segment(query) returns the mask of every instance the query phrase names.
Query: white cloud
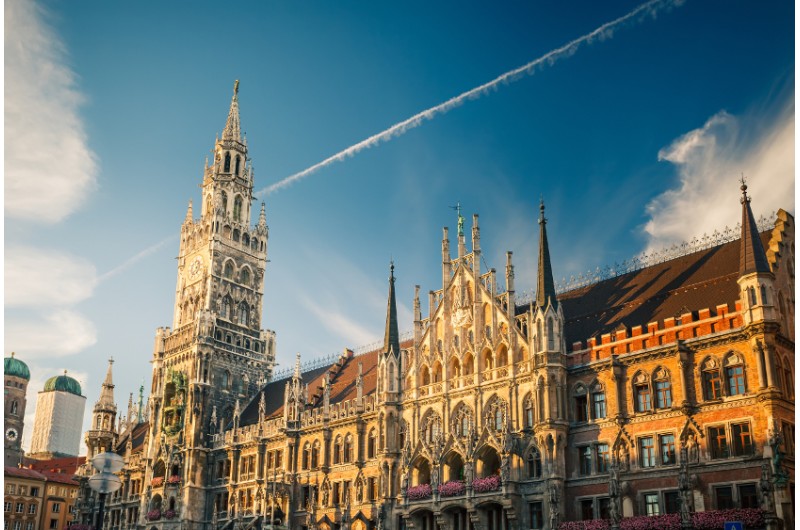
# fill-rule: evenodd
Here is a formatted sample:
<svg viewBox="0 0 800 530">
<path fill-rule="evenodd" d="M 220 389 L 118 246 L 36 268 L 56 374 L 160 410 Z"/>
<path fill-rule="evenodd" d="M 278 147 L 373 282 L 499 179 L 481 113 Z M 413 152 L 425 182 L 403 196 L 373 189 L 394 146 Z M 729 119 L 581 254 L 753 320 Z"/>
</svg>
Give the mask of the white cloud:
<svg viewBox="0 0 800 530">
<path fill-rule="evenodd" d="M 772 115 L 754 114 L 737 117 L 722 111 L 711 117 L 704 125 L 681 136 L 659 152 L 659 160 L 675 164 L 679 178 L 679 187 L 665 192 L 655 198 L 646 208 L 651 219 L 645 224 L 645 231 L 649 236 L 646 252 L 660 249 L 728 226 L 733 227 L 740 219 L 739 186 L 738 179 L 745 175 L 755 217 L 771 214 L 781 208 L 794 212 L 794 94 L 779 112 Z"/>
<path fill-rule="evenodd" d="M 90 297 L 97 283 L 95 267 L 87 260 L 61 252 L 27 247 L 18 246 L 6 248 L 5 256 L 5 303 L 7 307 L 47 307 L 71 305 Z"/>
<path fill-rule="evenodd" d="M 46 13 L 34 2 L 26 0 L 9 0 L 5 6 L 5 215 L 11 218 L 47 223 L 57 223 L 79 208 L 95 186 L 97 170 L 96 156 L 88 147 L 83 124 L 77 112 L 83 98 L 76 87 L 75 75 L 65 64 L 65 49 L 45 20 Z"/>
<path fill-rule="evenodd" d="M 88 319 L 76 311 L 65 309 L 61 309 L 41 314 L 36 317 L 18 318 L 7 316 L 5 324 L 5 333 L 4 342 L 6 351 L 16 351 L 24 354 L 26 359 L 36 359 L 68 355 L 77 353 L 97 342 L 97 333 L 94 324 Z"/>
</svg>

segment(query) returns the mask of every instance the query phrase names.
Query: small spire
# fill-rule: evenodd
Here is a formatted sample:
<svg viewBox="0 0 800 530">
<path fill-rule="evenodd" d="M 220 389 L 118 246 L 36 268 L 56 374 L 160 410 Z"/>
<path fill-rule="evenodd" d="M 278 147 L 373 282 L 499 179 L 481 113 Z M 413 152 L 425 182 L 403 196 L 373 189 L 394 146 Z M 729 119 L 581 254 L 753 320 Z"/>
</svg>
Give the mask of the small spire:
<svg viewBox="0 0 800 530">
<path fill-rule="evenodd" d="M 294 378 L 296 379 L 300 379 L 301 375 L 301 356 L 299 352 L 296 355 L 296 360 L 294 372 Z"/>
<path fill-rule="evenodd" d="M 772 274 L 763 246 L 750 204 L 751 199 L 747 194 L 747 186 L 743 175 L 742 174 L 740 188 L 742 192 L 742 196 L 740 200 L 742 207 L 741 236 L 740 251 L 740 267 L 739 276 L 741 277 L 754 272 L 759 273 L 768 273 Z"/>
<path fill-rule="evenodd" d="M 390 265 L 389 292 L 387 307 L 386 325 L 384 339 L 384 353 L 392 352 L 398 356 L 400 351 L 395 292 L 394 262 L 392 261 Z"/>
<path fill-rule="evenodd" d="M 241 136 L 238 101 L 238 92 L 239 82 L 237 79 L 234 84 L 234 92 L 232 98 L 228 117 L 222 135 L 222 140 L 234 140 L 241 143 Z"/>
<path fill-rule="evenodd" d="M 112 375 L 112 368 L 114 361 L 112 356 L 108 362 L 108 367 L 106 376 L 101 389 L 101 393 L 96 406 L 103 406 L 116 408 L 114 401 L 114 394 L 113 396 L 114 387 Z"/>
<path fill-rule="evenodd" d="M 193 219 L 193 203 L 191 199 L 190 198 L 188 205 L 187 212 L 185 220 L 185 222 L 191 222 Z"/>
<path fill-rule="evenodd" d="M 144 383 L 144 379 L 142 379 L 142 382 L 139 388 L 138 410 L 137 415 L 137 424 L 144 422 L 143 411 L 143 403 Z"/>
<path fill-rule="evenodd" d="M 414 321 L 421 321 L 421 307 L 419 294 L 420 292 L 420 286 L 415 284 L 415 292 L 413 305 L 414 317 Z"/>
<path fill-rule="evenodd" d="M 263 201 L 261 204 L 261 209 L 260 211 L 258 225 L 262 227 L 266 227 L 266 221 L 265 204 Z"/>
<path fill-rule="evenodd" d="M 553 307 L 557 307 L 558 302 L 556 296 L 552 273 L 546 229 L 545 207 L 543 199 L 540 199 L 540 215 L 539 220 L 540 230 L 539 253 L 538 261 L 537 282 L 536 303 L 538 307 L 545 308 L 548 303 L 552 303 Z"/>
</svg>

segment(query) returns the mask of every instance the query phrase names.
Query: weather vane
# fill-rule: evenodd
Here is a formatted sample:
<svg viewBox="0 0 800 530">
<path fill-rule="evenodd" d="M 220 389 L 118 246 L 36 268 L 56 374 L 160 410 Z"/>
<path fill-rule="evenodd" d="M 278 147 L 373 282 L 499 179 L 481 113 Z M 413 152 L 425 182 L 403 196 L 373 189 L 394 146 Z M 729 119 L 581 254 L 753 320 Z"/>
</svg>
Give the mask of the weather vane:
<svg viewBox="0 0 800 530">
<path fill-rule="evenodd" d="M 463 232 L 464 224 L 464 219 L 461 213 L 461 206 L 459 201 L 456 206 L 450 206 L 450 208 L 457 211 L 458 219 L 458 235 L 461 236 L 465 233 Z"/>
</svg>

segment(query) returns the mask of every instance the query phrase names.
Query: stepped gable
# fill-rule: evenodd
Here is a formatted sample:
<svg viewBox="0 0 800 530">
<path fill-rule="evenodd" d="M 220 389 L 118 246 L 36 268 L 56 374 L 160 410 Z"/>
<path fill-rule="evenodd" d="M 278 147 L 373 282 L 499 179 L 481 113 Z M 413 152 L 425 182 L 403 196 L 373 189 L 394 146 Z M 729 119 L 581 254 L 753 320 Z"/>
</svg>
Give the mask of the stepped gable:
<svg viewBox="0 0 800 530">
<path fill-rule="evenodd" d="M 560 294 L 558 298 L 562 303 L 565 319 L 565 338 L 568 345 L 612 332 L 623 326 L 629 329 L 640 324 L 644 330 L 649 322 L 662 322 L 667 318 L 678 317 L 682 314 L 708 308 L 713 311 L 718 305 L 727 304 L 732 311 L 740 297 L 738 284 L 741 241 L 737 239 L 721 245 L 700 251 L 616 277 Z M 760 233 L 760 237 L 765 247 L 769 246 L 771 230 Z"/>
</svg>

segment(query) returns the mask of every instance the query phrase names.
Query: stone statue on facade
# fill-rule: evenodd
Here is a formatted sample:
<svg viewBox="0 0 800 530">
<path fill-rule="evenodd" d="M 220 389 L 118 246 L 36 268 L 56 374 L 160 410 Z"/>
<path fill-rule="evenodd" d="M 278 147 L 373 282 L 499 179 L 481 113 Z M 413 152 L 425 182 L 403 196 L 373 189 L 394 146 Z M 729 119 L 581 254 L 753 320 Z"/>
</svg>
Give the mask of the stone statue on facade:
<svg viewBox="0 0 800 530">
<path fill-rule="evenodd" d="M 765 461 L 762 463 L 761 474 L 761 478 L 759 482 L 759 487 L 761 494 L 761 506 L 763 510 L 770 513 L 774 511 L 773 487 L 772 483 L 769 463 Z"/>
<path fill-rule="evenodd" d="M 510 479 L 510 457 L 506 454 L 501 457 L 501 479 L 504 484 Z"/>
<path fill-rule="evenodd" d="M 559 514 L 559 494 L 557 482 L 551 482 L 549 486 L 550 522 L 550 529 L 555 530 L 558 528 Z"/>
</svg>

